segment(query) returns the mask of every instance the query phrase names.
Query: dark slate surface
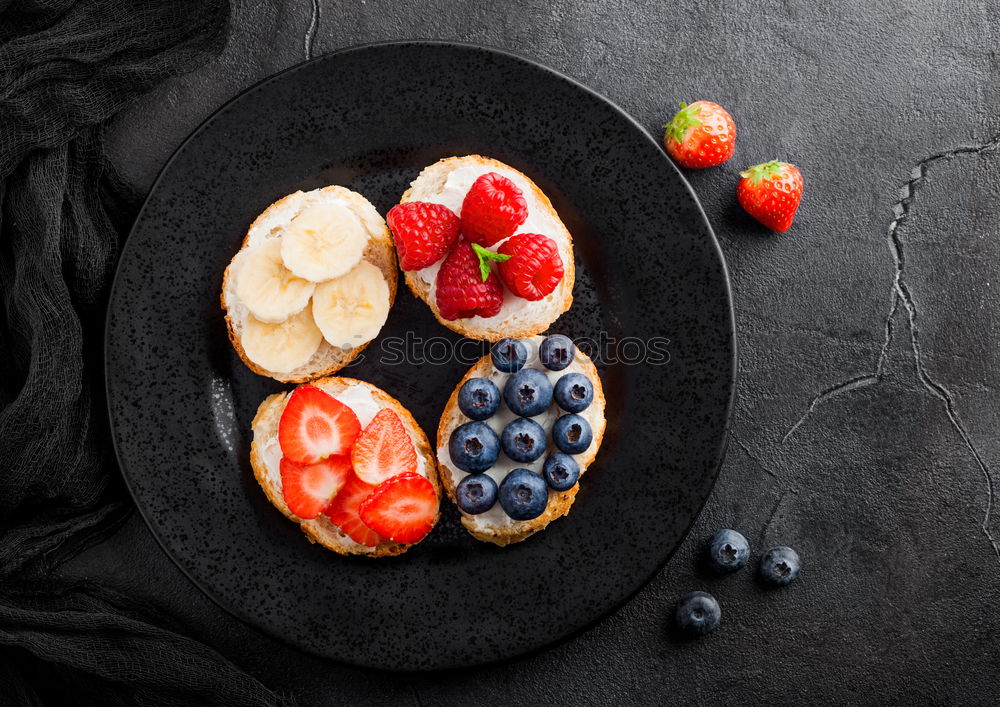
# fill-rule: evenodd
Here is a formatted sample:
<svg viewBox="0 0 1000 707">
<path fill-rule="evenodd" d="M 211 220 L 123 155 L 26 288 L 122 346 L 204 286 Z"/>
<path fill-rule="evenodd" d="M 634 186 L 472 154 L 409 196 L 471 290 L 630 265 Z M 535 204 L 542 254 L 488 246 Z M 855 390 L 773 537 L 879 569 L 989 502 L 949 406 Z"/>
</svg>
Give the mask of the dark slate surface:
<svg viewBox="0 0 1000 707">
<path fill-rule="evenodd" d="M 270 685 L 306 704 L 592 703 L 877 702 L 997 702 L 1000 658 L 1000 510 L 994 485 L 1000 483 L 998 315 L 1000 307 L 1000 160 L 996 45 L 1000 10 L 985 1 L 902 5 L 888 2 L 816 3 L 581 2 L 469 3 L 452 0 L 399 3 L 241 3 L 231 44 L 218 62 L 162 88 L 120 118 L 111 132 L 113 160 L 132 182 L 145 190 L 172 149 L 212 110 L 240 89 L 307 56 L 366 41 L 426 37 L 480 42 L 524 53 L 593 86 L 657 133 L 679 99 L 711 98 L 731 108 L 740 131 L 735 158 L 726 167 L 690 175 L 722 242 L 732 275 L 741 353 L 741 378 L 730 449 L 716 490 L 680 553 L 635 599 L 601 624 L 549 651 L 507 664 L 453 674 L 387 675 L 346 668 L 293 652 L 229 618 L 196 590 L 164 556 L 136 515 L 120 533 L 80 558 L 66 572 L 103 578 L 172 610 L 194 632 Z M 757 549 L 783 542 L 798 548 L 805 566 L 798 582 L 784 591 L 765 592 L 746 571 L 721 581 L 700 575 L 692 560 L 699 540 L 721 525 L 742 529 Z M 805 175 L 807 192 L 796 224 L 786 236 L 769 236 L 740 213 L 733 194 L 738 168 L 775 157 L 795 162 Z M 690 645 L 673 641 L 663 629 L 677 596 L 696 587 L 716 593 L 723 606 L 723 624 L 715 634 Z"/>
</svg>

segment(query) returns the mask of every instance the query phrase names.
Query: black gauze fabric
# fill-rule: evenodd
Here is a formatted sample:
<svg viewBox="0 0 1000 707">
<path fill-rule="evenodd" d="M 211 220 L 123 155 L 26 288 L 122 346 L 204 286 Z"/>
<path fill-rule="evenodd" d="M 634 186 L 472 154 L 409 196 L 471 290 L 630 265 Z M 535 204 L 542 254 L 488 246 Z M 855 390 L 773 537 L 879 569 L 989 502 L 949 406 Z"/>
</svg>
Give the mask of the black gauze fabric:
<svg viewBox="0 0 1000 707">
<path fill-rule="evenodd" d="M 121 239 L 136 206 L 101 156 L 101 126 L 130 101 L 163 80 L 204 63 L 224 46 L 230 11 L 227 0 L 0 0 L 0 704 L 278 705 L 277 696 L 210 649 L 185 636 L 154 610 L 92 584 L 62 585 L 52 570 L 76 549 L 111 531 L 131 508 L 113 460 L 104 406 L 101 356 L 104 308 Z"/>
</svg>

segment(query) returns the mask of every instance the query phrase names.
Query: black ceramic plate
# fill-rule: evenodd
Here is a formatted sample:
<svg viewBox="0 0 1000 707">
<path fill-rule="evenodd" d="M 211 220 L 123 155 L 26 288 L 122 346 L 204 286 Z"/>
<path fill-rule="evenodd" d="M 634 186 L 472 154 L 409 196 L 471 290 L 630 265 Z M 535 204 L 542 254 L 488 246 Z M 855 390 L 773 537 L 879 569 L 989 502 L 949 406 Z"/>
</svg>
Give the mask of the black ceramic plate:
<svg viewBox="0 0 1000 707">
<path fill-rule="evenodd" d="M 221 108 L 178 149 L 153 187 L 122 255 L 109 307 L 106 349 L 108 399 L 118 458 L 138 507 L 163 548 L 201 589 L 240 619 L 304 649 L 355 664 L 395 669 L 424 669 L 482 663 L 511 657 L 556 641 L 607 614 L 638 590 L 671 557 L 711 490 L 721 458 L 734 379 L 733 321 L 725 269 L 716 241 L 692 191 L 652 138 L 619 108 L 568 78 L 511 54 L 455 44 L 407 43 L 366 46 L 325 56 L 264 81 Z M 422 168 L 444 156 L 488 154 L 528 174 L 548 194 L 575 238 L 577 266 L 574 306 L 551 329 L 621 355 L 600 364 L 607 398 L 608 430 L 597 461 L 587 473 L 572 513 L 526 541 L 504 549 L 477 542 L 462 530 L 453 507 L 445 500 L 442 521 L 429 537 L 402 557 L 377 560 L 341 557 L 314 544 L 270 506 L 254 479 L 248 458 L 251 419 L 263 397 L 286 387 L 248 371 L 230 347 L 218 301 L 222 273 L 254 217 L 273 201 L 294 190 L 341 183 L 366 195 L 384 215 Z M 390 364 L 377 339 L 360 362 L 342 373 L 376 383 L 403 402 L 433 439 L 444 403 L 469 362 Z M 440 359 L 444 343 L 457 341 L 402 284 L 381 339 L 409 336 L 413 353 Z M 668 362 L 635 361 L 641 343 L 656 338 Z"/>
</svg>

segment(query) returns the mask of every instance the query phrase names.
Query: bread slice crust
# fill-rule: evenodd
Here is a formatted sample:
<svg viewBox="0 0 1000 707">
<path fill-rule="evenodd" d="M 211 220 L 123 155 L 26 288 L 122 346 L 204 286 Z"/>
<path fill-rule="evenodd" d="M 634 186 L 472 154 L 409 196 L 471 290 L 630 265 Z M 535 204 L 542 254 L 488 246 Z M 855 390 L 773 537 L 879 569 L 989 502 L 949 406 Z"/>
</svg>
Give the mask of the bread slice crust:
<svg viewBox="0 0 1000 707">
<path fill-rule="evenodd" d="M 505 337 L 524 338 L 538 334 L 548 329 L 553 322 L 572 305 L 575 276 L 575 265 L 573 257 L 563 258 L 564 276 L 556 289 L 555 296 L 557 303 L 545 313 L 513 326 L 502 327 L 487 320 L 475 321 L 480 318 L 449 320 L 442 317 L 429 285 L 418 276 L 417 271 L 404 271 L 404 279 L 411 292 L 429 306 L 438 322 L 450 329 L 470 338 L 495 342 Z M 558 233 L 544 234 L 550 237 L 562 239 L 567 245 L 569 254 L 574 253 L 572 236 L 551 204 L 548 198 L 531 179 L 519 171 L 493 158 L 474 154 L 465 156 L 445 158 L 425 168 L 401 197 L 400 203 L 421 200 L 421 192 L 445 181 L 452 171 L 461 167 L 478 166 L 489 169 L 513 172 L 521 177 L 528 185 L 537 207 L 542 209 L 558 227 Z"/>
<path fill-rule="evenodd" d="M 324 515 L 312 520 L 304 520 L 294 515 L 285 503 L 280 482 L 280 475 L 276 475 L 268 468 L 264 450 L 268 444 L 277 440 L 278 424 L 290 394 L 285 392 L 268 396 L 260 405 L 252 423 L 253 438 L 250 457 L 254 475 L 268 499 L 282 514 L 299 525 L 310 541 L 343 555 L 358 555 L 375 558 L 400 555 L 413 546 L 385 541 L 374 547 L 368 547 L 353 541 Z M 440 502 L 441 486 L 434 452 L 425 434 L 412 415 L 400 402 L 384 391 L 366 382 L 346 377 L 327 377 L 310 383 L 335 396 L 352 385 L 363 385 L 382 408 L 390 408 L 398 414 L 427 470 L 427 476 Z M 439 512 L 434 519 L 435 525 L 440 517 Z"/>
<path fill-rule="evenodd" d="M 248 368 L 258 374 L 286 383 L 301 383 L 333 374 L 354 360 L 370 342 L 348 349 L 333 347 L 323 340 L 318 351 L 308 363 L 292 372 L 282 373 L 269 371 L 252 361 L 245 352 L 241 340 L 242 321 L 237 310 L 238 301 L 235 295 L 234 264 L 237 256 L 257 239 L 267 238 L 258 231 L 276 217 L 288 216 L 287 221 L 291 220 L 297 210 L 305 206 L 305 199 L 314 194 L 327 194 L 344 200 L 361 220 L 369 236 L 362 258 L 380 269 L 389 288 L 390 309 L 395 300 L 398 278 L 395 250 L 387 225 L 372 204 L 359 193 L 338 185 L 332 185 L 309 192 L 294 192 L 273 203 L 258 216 L 250 226 L 238 252 L 234 256 L 224 272 L 220 300 L 225 317 L 229 339 L 238 355 Z"/>
<path fill-rule="evenodd" d="M 594 384 L 594 397 L 590 407 L 599 412 L 597 424 L 591 423 L 594 439 L 589 449 L 578 455 L 573 455 L 580 468 L 580 479 L 572 488 L 561 492 L 550 489 L 546 510 L 539 517 L 526 521 L 514 521 L 505 526 L 482 528 L 477 525 L 476 516 L 460 511 L 462 524 L 468 532 L 479 540 L 503 546 L 522 541 L 546 527 L 554 520 L 568 514 L 579 490 L 584 473 L 597 456 L 606 426 L 604 413 L 606 402 L 601 381 L 595 366 L 585 354 L 577 350 L 576 355 L 581 368 L 580 372 L 587 376 Z M 460 425 L 470 420 L 458 408 L 458 394 L 463 384 L 471 378 L 490 376 L 494 370 L 491 357 L 487 354 L 471 368 L 456 386 L 448 400 L 439 422 L 437 434 L 437 450 L 439 469 L 442 484 L 450 500 L 457 505 L 455 494 L 457 485 L 453 482 L 447 447 L 451 433 Z M 460 480 L 467 473 L 455 467 L 454 472 Z"/>
</svg>

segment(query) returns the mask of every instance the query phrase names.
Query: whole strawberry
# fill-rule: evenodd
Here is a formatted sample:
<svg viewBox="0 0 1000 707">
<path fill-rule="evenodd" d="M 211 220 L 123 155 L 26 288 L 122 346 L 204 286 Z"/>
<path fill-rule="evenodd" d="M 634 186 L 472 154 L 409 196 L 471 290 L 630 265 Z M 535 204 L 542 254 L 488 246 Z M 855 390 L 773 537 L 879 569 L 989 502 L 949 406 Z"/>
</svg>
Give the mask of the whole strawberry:
<svg viewBox="0 0 1000 707">
<path fill-rule="evenodd" d="M 691 104 L 681 103 L 680 109 L 669 123 L 665 125 L 664 146 L 669 155 L 682 167 L 694 169 L 706 168 L 722 164 L 732 157 L 735 148 L 736 130 L 735 124 L 730 114 L 719 105 L 708 101 L 697 101 Z"/>
<path fill-rule="evenodd" d="M 500 280 L 490 267 L 488 261 L 506 259 L 477 245 L 461 240 L 443 262 L 438 273 L 436 283 L 436 302 L 440 315 L 448 321 L 476 316 L 491 317 L 499 313 L 503 302 L 503 292 Z"/>
<path fill-rule="evenodd" d="M 530 301 L 540 300 L 552 292 L 562 279 L 564 272 L 563 264 L 556 244 L 552 239 L 540 234 L 523 233 L 512 236 L 502 243 L 498 249 L 499 254 L 511 256 L 498 264 L 499 274 L 505 285 L 516 295 Z"/>
<path fill-rule="evenodd" d="M 776 232 L 786 232 L 791 225 L 802 197 L 803 179 L 798 169 L 791 164 L 775 160 L 756 165 L 741 172 L 741 179 L 737 188 L 737 197 L 744 210 L 763 225 Z"/>
<path fill-rule="evenodd" d="M 509 179 L 495 172 L 491 172 L 482 175 L 472 184 L 463 201 L 461 220 L 462 235 L 468 241 L 484 246 L 490 246 L 514 233 L 527 217 L 528 212 L 527 203 L 520 189 Z"/>
<path fill-rule="evenodd" d="M 401 269 L 405 271 L 419 270 L 436 262 L 442 258 L 450 251 L 458 237 L 460 225 L 460 221 L 457 215 L 444 205 L 425 202 L 407 202 L 395 206 L 387 213 L 386 220 L 394 239 Z"/>
</svg>

